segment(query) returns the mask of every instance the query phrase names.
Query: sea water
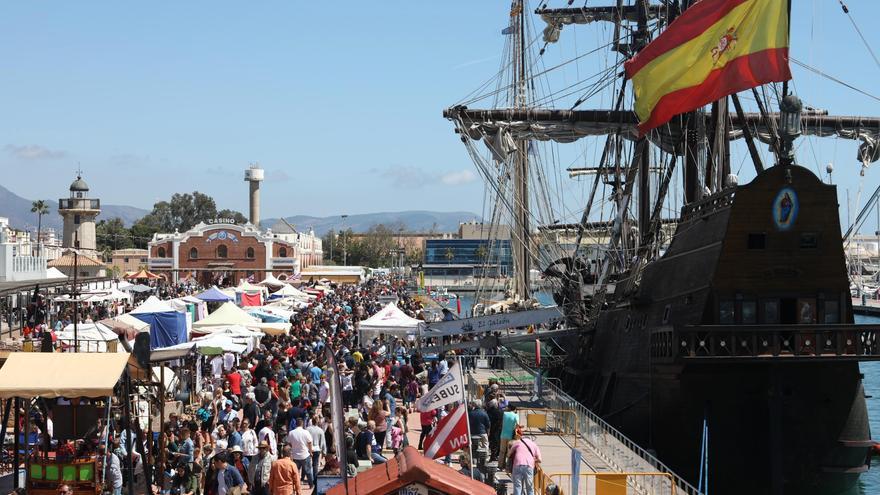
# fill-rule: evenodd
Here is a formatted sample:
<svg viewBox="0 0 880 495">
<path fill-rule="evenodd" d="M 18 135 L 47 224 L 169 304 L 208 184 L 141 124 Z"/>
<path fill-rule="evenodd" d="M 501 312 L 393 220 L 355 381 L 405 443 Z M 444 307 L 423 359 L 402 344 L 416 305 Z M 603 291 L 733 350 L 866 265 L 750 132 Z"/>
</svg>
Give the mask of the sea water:
<svg viewBox="0 0 880 495">
<path fill-rule="evenodd" d="M 872 438 L 880 439 L 880 361 L 860 363 L 860 368 L 864 376 L 864 386 Z M 880 494 L 880 459 L 874 457 L 871 463 L 871 468 L 860 477 L 859 488 L 859 493 L 863 495 L 875 495 Z M 462 318 L 469 314 L 474 302 L 474 298 L 472 293 L 459 294 L 461 301 Z M 535 297 L 543 304 L 554 304 L 551 295 L 546 292 L 538 292 Z M 856 323 L 880 323 L 880 317 L 856 316 Z M 454 310 L 456 307 L 455 302 L 451 301 L 448 306 Z"/>
<path fill-rule="evenodd" d="M 874 439 L 880 438 L 880 361 L 860 363 L 861 372 L 864 376 L 863 384 L 865 391 L 871 434 Z M 880 493 L 880 459 L 874 457 L 871 463 L 871 468 L 860 477 L 860 493 L 874 495 Z M 855 316 L 856 323 L 880 323 L 880 318 L 868 316 Z"/>
</svg>

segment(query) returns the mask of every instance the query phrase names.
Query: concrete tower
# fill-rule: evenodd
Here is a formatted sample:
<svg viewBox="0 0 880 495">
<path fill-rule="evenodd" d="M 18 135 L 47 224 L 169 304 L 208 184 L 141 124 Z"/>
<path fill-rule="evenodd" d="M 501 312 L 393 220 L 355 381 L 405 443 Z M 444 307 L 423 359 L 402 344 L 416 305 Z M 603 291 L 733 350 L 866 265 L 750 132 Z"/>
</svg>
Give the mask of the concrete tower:
<svg viewBox="0 0 880 495">
<path fill-rule="evenodd" d="M 264 178 L 264 170 L 257 164 L 251 164 L 245 172 L 244 180 L 249 182 L 249 222 L 259 229 L 260 213 L 260 184 Z"/>
<path fill-rule="evenodd" d="M 95 219 L 100 213 L 100 200 L 89 198 L 89 187 L 79 173 L 76 180 L 69 187 L 70 197 L 59 199 L 59 213 L 63 218 L 63 229 L 62 248 L 77 248 L 82 250 L 94 252 L 96 248 L 96 238 Z"/>
</svg>

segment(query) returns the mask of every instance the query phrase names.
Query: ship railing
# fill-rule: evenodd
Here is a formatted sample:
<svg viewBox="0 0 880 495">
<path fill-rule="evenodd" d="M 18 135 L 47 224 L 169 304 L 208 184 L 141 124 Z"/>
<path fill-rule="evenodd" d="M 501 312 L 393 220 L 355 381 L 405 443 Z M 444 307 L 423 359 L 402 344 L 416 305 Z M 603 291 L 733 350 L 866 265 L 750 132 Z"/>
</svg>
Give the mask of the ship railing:
<svg viewBox="0 0 880 495">
<path fill-rule="evenodd" d="M 699 200 L 686 205 L 682 208 L 681 221 L 682 222 L 701 217 L 719 209 L 729 207 L 733 202 L 736 188 L 730 188 L 711 195 Z"/>
<path fill-rule="evenodd" d="M 806 360 L 832 359 L 837 360 L 855 360 L 859 361 L 880 360 L 880 327 L 868 324 L 794 324 L 790 325 L 715 325 L 689 326 L 679 329 L 664 326 L 651 332 L 651 355 L 656 361 L 725 359 L 750 360 L 761 361 L 769 359 Z"/>
<path fill-rule="evenodd" d="M 567 495 L 576 489 L 578 493 L 618 493 L 624 490 L 628 486 L 633 486 L 634 480 L 638 480 L 638 484 L 647 488 L 644 492 L 659 495 L 675 495 L 679 493 L 670 473 L 662 472 L 621 472 L 609 473 L 587 472 L 578 473 L 578 488 L 572 487 L 572 473 L 547 473 L 537 466 L 533 478 L 535 493 L 543 495 L 549 493 L 554 485 L 558 491 L 552 491 L 561 495 Z"/>
<path fill-rule="evenodd" d="M 543 383 L 541 399 L 547 408 L 573 411 L 572 420 L 577 421 L 576 430 L 589 450 L 618 472 L 623 473 L 668 473 L 670 482 L 675 485 L 676 492 L 688 495 L 700 495 L 699 490 L 675 473 L 655 456 L 634 442 L 569 395 L 559 387 L 550 383 Z M 500 358 L 495 360 L 497 368 L 503 369 L 510 379 L 521 385 L 529 386 L 535 382 L 535 370 L 521 362 L 509 352 L 503 351 Z M 644 486 L 637 477 L 630 477 L 626 479 L 637 493 L 663 493 L 650 491 L 650 486 Z M 670 493 L 671 487 L 665 493 Z"/>
</svg>

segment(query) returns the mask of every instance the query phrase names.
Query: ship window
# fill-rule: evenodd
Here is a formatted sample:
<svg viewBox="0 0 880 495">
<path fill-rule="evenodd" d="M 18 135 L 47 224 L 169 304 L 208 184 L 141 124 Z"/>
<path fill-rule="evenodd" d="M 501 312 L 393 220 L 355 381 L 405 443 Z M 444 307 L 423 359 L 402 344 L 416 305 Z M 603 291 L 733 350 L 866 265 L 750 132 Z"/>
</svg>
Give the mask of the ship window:
<svg viewBox="0 0 880 495">
<path fill-rule="evenodd" d="M 742 306 L 741 316 L 742 320 L 742 324 L 757 324 L 757 305 L 756 301 L 752 300 L 745 300 L 741 302 Z"/>
<path fill-rule="evenodd" d="M 830 301 L 826 300 L 824 303 L 824 323 L 829 324 L 835 324 L 840 322 L 839 309 L 839 305 L 838 301 Z"/>
<path fill-rule="evenodd" d="M 670 314 L 671 310 L 671 305 L 666 305 L 664 309 L 664 311 L 662 321 L 663 324 L 667 324 L 669 321 Z"/>
<path fill-rule="evenodd" d="M 775 324 L 779 323 L 779 304 L 777 300 L 771 300 L 769 301 L 764 301 L 763 306 L 763 323 L 770 324 Z"/>
<path fill-rule="evenodd" d="M 766 234 L 762 233 L 749 233 L 748 236 L 748 249 L 765 249 L 766 243 Z"/>
<path fill-rule="evenodd" d="M 161 258 L 165 258 L 166 256 L 166 252 L 164 247 L 159 247 L 157 251 L 157 257 Z"/>
<path fill-rule="evenodd" d="M 797 300 L 797 308 L 798 312 L 797 321 L 800 324 L 811 324 L 816 322 L 816 300 L 812 298 L 801 298 Z"/>
<path fill-rule="evenodd" d="M 217 247 L 217 258 L 227 258 L 228 254 L 227 250 L 227 246 L 222 244 Z"/>
<path fill-rule="evenodd" d="M 255 257 L 255 252 L 253 247 L 248 247 L 246 251 L 246 257 L 249 259 L 254 259 Z"/>
<path fill-rule="evenodd" d="M 198 249 L 194 247 L 190 249 L 189 254 L 189 258 L 192 259 L 198 259 Z"/>
<path fill-rule="evenodd" d="M 719 304 L 719 324 L 725 324 L 727 325 L 735 323 L 735 304 L 733 300 L 722 300 Z"/>
<path fill-rule="evenodd" d="M 805 249 L 813 249 L 818 247 L 818 237 L 816 233 L 802 233 L 800 236 L 800 248 Z"/>
</svg>

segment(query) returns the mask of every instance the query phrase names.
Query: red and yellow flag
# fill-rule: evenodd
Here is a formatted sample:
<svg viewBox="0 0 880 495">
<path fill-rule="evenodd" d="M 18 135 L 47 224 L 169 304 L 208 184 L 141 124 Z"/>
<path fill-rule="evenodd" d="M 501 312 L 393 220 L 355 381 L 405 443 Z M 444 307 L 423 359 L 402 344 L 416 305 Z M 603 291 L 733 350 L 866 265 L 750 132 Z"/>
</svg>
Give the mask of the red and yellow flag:
<svg viewBox="0 0 880 495">
<path fill-rule="evenodd" d="M 632 80 L 636 101 L 635 111 L 639 119 L 639 130 L 642 134 L 667 122 L 676 115 L 687 112 L 734 93 L 766 83 L 791 79 L 788 63 L 789 29 L 787 0 L 702 0 L 688 9 L 659 36 L 625 64 L 626 76 Z"/>
</svg>

